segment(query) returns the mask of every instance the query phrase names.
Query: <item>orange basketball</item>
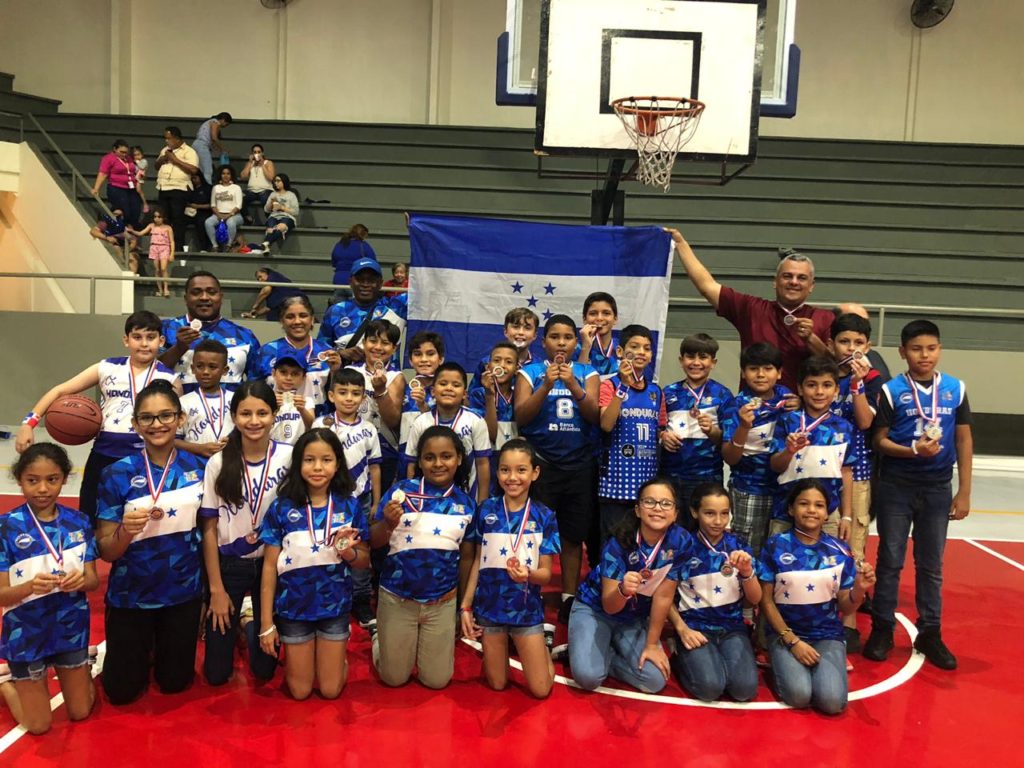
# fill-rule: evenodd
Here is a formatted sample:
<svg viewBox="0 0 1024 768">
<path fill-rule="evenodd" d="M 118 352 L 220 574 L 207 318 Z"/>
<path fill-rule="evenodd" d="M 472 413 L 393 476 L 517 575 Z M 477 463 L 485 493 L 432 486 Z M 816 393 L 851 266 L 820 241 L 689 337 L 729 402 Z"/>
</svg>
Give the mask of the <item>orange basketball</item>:
<svg viewBox="0 0 1024 768">
<path fill-rule="evenodd" d="M 79 395 L 73 395 L 60 398 L 51 405 L 45 414 L 45 427 L 50 436 L 56 441 L 65 445 L 78 445 L 86 443 L 96 437 L 102 424 L 102 412 L 98 405 L 89 398 Z"/>
</svg>

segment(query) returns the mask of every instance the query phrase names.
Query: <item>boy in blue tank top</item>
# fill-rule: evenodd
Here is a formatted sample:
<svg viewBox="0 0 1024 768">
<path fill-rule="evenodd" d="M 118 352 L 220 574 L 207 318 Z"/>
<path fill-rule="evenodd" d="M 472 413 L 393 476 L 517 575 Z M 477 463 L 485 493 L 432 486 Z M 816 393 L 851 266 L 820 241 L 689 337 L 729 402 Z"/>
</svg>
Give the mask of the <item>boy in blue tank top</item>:
<svg viewBox="0 0 1024 768">
<path fill-rule="evenodd" d="M 545 323 L 543 345 L 547 360 L 526 365 L 521 368 L 515 390 L 515 415 L 521 434 L 536 450 L 541 473 L 534 487 L 537 500 L 555 511 L 562 545 L 561 562 L 562 598 L 559 620 L 566 623 L 579 580 L 582 552 L 596 504 L 596 470 L 599 376 L 591 365 L 571 362 L 577 342 L 577 330 L 574 321 L 566 315 L 554 315 Z"/>
<path fill-rule="evenodd" d="M 939 328 L 928 320 L 915 320 L 903 327 L 899 354 L 908 364 L 908 371 L 883 385 L 874 423 L 874 446 L 880 457 L 877 488 L 875 495 L 879 541 L 876 588 L 872 609 L 872 631 L 862 650 L 864 657 L 877 662 L 886 659 L 894 644 L 893 634 L 900 576 L 906 553 L 907 540 L 913 528 L 916 580 L 915 593 L 918 634 L 913 646 L 941 669 L 954 670 L 958 662 L 941 639 L 941 595 L 943 554 L 949 520 L 962 520 L 969 514 L 973 455 L 972 418 L 964 382 L 937 370 L 942 348 Z M 954 496 L 951 484 L 954 464 L 958 474 L 958 490 Z"/>
<path fill-rule="evenodd" d="M 615 351 L 618 367 L 617 373 L 602 381 L 599 398 L 600 424 L 604 439 L 598 485 L 601 537 L 602 542 L 608 539 L 615 526 L 633 510 L 639 488 L 657 474 L 658 429 L 665 424 L 664 401 L 660 387 L 646 379 L 644 372 L 653 355 L 653 341 L 651 331 L 642 325 L 629 325 L 620 333 L 620 344 Z"/>
</svg>

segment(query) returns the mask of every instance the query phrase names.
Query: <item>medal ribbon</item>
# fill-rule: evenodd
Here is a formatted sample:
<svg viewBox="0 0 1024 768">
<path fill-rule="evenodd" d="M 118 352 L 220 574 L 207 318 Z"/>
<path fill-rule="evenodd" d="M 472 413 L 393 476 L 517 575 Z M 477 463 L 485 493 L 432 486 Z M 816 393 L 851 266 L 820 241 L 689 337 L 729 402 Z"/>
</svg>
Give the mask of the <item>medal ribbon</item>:
<svg viewBox="0 0 1024 768">
<path fill-rule="evenodd" d="M 57 563 L 58 569 L 63 570 L 63 536 L 60 521 L 59 510 L 55 521 L 57 528 L 57 547 L 54 547 L 52 542 L 45 532 L 44 528 L 30 507 L 27 507 L 30 515 L 49 553 Z"/>
<path fill-rule="evenodd" d="M 722 555 L 726 560 L 728 557 L 727 553 L 720 550 L 705 537 L 702 532 L 698 530 L 697 535 L 698 537 L 707 548 L 708 550 L 717 555 Z"/>
<path fill-rule="evenodd" d="M 694 400 L 693 408 L 697 408 L 699 410 L 700 403 L 702 398 L 708 384 L 707 380 L 705 383 L 697 393 L 684 379 L 684 385 L 687 391 L 693 396 Z"/>
<path fill-rule="evenodd" d="M 159 485 L 154 487 L 153 477 L 150 467 L 150 460 L 144 448 L 142 454 L 146 476 L 148 489 L 152 499 L 153 506 L 156 507 L 159 498 L 170 473 L 169 471 L 176 457 L 176 449 L 172 449 L 165 466 L 161 474 Z"/>
<path fill-rule="evenodd" d="M 818 417 L 815 421 L 808 425 L 806 422 L 806 415 L 805 411 L 801 411 L 800 416 L 800 431 L 803 433 L 809 433 L 832 415 L 831 411 L 827 410 L 822 416 Z"/>
<path fill-rule="evenodd" d="M 434 424 L 439 425 L 450 426 L 450 428 L 458 434 L 457 425 L 465 409 L 460 406 L 459 410 L 453 420 L 448 424 L 444 424 L 441 422 L 440 417 L 435 408 L 434 415 Z"/>
<path fill-rule="evenodd" d="M 423 502 L 428 499 L 441 498 L 446 498 L 450 496 L 454 490 L 455 486 L 454 484 L 448 487 L 444 492 L 437 496 L 425 493 L 425 481 L 422 477 L 420 480 L 420 490 L 418 493 L 410 491 L 405 492 L 406 496 L 404 504 L 412 513 L 423 512 Z M 413 500 L 419 500 L 419 507 L 414 505 Z"/>
<path fill-rule="evenodd" d="M 612 356 L 612 352 L 614 345 L 614 340 L 610 333 L 609 341 L 607 349 L 601 347 L 600 334 L 599 332 L 595 332 L 594 341 L 594 345 L 596 345 L 598 350 L 605 358 L 610 359 Z"/>
<path fill-rule="evenodd" d="M 326 520 L 322 540 L 317 540 L 313 518 L 313 510 L 311 502 L 307 501 L 306 508 L 307 523 L 312 545 L 322 544 L 327 545 L 330 534 L 333 511 L 333 494 L 329 494 L 328 499 L 326 513 Z"/>
<path fill-rule="evenodd" d="M 531 505 L 529 497 L 523 511 L 523 518 L 512 544 L 512 554 L 518 557 L 518 550 L 521 544 L 530 517 Z M 509 520 L 509 515 L 504 495 L 502 502 L 507 527 L 511 527 Z"/>
<path fill-rule="evenodd" d="M 938 404 L 938 389 L 941 379 L 941 375 L 937 372 L 933 374 L 931 389 L 931 416 L 926 415 L 925 411 L 920 399 L 918 385 L 908 374 L 904 374 L 910 386 L 916 410 L 919 416 L 928 423 L 936 423 L 939 421 Z"/>
<path fill-rule="evenodd" d="M 775 302 L 779 309 L 787 316 L 792 317 L 796 320 L 795 313 L 802 309 L 806 304 L 806 302 L 791 310 L 789 310 L 784 307 L 779 303 Z"/>
<path fill-rule="evenodd" d="M 225 421 L 226 405 L 227 398 L 225 390 L 221 386 L 219 418 L 218 426 L 215 427 L 213 413 L 209 406 L 207 399 L 200 386 L 198 391 L 205 415 L 209 422 L 211 430 L 215 434 L 215 439 L 219 441 L 222 433 Z"/>
<path fill-rule="evenodd" d="M 305 357 L 307 364 L 311 362 L 313 356 L 314 340 L 312 336 L 310 335 L 308 346 L 306 348 L 306 352 Z M 292 340 L 286 338 L 287 343 L 294 349 L 300 349 L 303 347 L 297 347 L 290 341 Z"/>
<path fill-rule="evenodd" d="M 246 481 L 246 500 L 249 505 L 253 531 L 257 529 L 260 506 L 267 490 L 267 482 L 270 472 L 271 458 L 275 450 L 275 443 L 271 440 L 264 461 L 258 487 L 255 492 L 249 471 L 248 463 L 243 459 L 243 465 Z"/>
<path fill-rule="evenodd" d="M 157 364 L 156 360 L 151 364 L 147 372 L 141 387 L 136 388 L 136 380 L 130 358 L 127 366 L 128 370 L 129 386 L 129 399 L 134 408 L 135 396 L 151 382 L 156 370 Z"/>
<path fill-rule="evenodd" d="M 642 546 L 642 539 L 639 529 L 636 536 L 636 541 L 637 549 L 644 562 L 643 568 L 650 570 L 650 567 L 655 560 L 661 548 L 667 533 L 663 534 L 656 544 L 655 544 L 649 557 L 643 555 Z"/>
<path fill-rule="evenodd" d="M 820 531 L 817 537 L 805 531 L 794 526 L 794 531 L 808 538 L 815 538 L 815 540 L 811 546 L 822 544 L 836 552 L 849 556 L 852 552 L 844 546 L 837 546 L 822 538 Z"/>
</svg>

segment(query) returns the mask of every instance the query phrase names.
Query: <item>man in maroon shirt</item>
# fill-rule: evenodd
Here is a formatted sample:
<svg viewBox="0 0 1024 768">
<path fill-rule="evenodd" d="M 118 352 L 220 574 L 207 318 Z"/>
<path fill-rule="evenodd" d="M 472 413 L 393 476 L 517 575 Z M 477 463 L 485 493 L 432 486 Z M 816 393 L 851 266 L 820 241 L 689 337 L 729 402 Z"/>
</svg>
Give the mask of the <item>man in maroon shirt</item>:
<svg viewBox="0 0 1024 768">
<path fill-rule="evenodd" d="M 810 259 L 793 251 L 784 255 L 777 268 L 774 283 L 776 298 L 772 301 L 738 292 L 717 282 L 695 255 L 689 245 L 678 230 L 666 229 L 673 239 L 683 267 L 695 287 L 715 309 L 718 315 L 732 323 L 739 333 L 741 349 L 758 342 L 766 342 L 778 347 L 783 357 L 782 384 L 796 392 L 797 372 L 801 361 L 812 354 L 829 355 L 826 344 L 830 337 L 830 328 L 835 316 L 831 311 L 807 306 L 806 301 L 814 287 L 814 267 Z"/>
</svg>

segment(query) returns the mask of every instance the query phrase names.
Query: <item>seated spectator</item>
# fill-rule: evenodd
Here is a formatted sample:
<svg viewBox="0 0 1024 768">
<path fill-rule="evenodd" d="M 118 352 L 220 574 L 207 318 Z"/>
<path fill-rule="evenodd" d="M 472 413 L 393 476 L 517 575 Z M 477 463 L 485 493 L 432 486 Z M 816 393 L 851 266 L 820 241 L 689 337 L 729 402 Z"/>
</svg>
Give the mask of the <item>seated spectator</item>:
<svg viewBox="0 0 1024 768">
<path fill-rule="evenodd" d="M 288 233 L 297 223 L 299 212 L 299 203 L 297 195 L 291 187 L 290 179 L 287 174 L 276 174 L 273 179 L 274 190 L 263 207 L 268 216 L 265 235 L 262 245 L 263 253 L 269 253 L 271 244 L 279 240 L 284 240 Z"/>
<path fill-rule="evenodd" d="M 211 202 L 212 215 L 205 220 L 205 228 L 208 239 L 218 252 L 224 252 L 235 240 L 238 228 L 244 222 L 241 214 L 243 199 L 241 187 L 235 181 L 234 169 L 227 165 L 218 168 L 218 184 L 212 189 Z M 217 230 L 221 221 L 225 223 L 227 230 L 227 236 L 221 243 L 218 239 Z"/>
<path fill-rule="evenodd" d="M 209 250 L 212 244 L 207 238 L 205 229 L 202 225 L 211 211 L 212 188 L 207 184 L 200 173 L 196 172 L 191 177 L 192 189 L 187 193 L 185 215 L 190 223 L 195 225 L 197 239 L 200 250 Z"/>
<path fill-rule="evenodd" d="M 274 163 L 265 156 L 262 144 L 253 144 L 246 164 L 241 171 L 239 177 L 241 181 L 247 182 L 243 200 L 243 209 L 247 211 L 250 206 L 258 204 L 261 209 L 266 203 L 273 191 L 272 180 L 276 174 Z M 247 221 L 251 222 L 252 218 L 246 217 Z"/>
<path fill-rule="evenodd" d="M 304 295 L 301 289 L 278 286 L 265 286 L 260 289 L 250 311 L 240 313 L 243 318 L 252 318 L 263 317 L 267 320 L 278 321 L 280 316 L 280 308 L 284 301 L 290 297 Z M 293 282 L 280 272 L 267 267 L 258 268 L 255 274 L 257 280 L 261 282 L 281 282 L 288 283 Z"/>
<path fill-rule="evenodd" d="M 397 263 L 391 266 L 392 279 L 384 282 L 382 287 L 401 288 L 407 291 L 409 283 L 408 274 L 408 266 L 404 263 Z M 390 293 L 398 293 L 396 291 Z"/>
<path fill-rule="evenodd" d="M 331 258 L 334 273 L 332 281 L 335 285 L 348 285 L 350 281 L 350 268 L 357 259 L 368 258 L 378 262 L 377 256 L 372 246 L 366 242 L 369 232 L 365 225 L 357 223 L 344 233 L 332 251 Z"/>
</svg>

